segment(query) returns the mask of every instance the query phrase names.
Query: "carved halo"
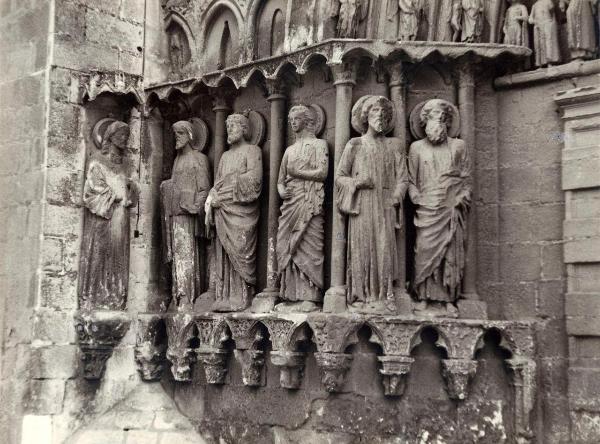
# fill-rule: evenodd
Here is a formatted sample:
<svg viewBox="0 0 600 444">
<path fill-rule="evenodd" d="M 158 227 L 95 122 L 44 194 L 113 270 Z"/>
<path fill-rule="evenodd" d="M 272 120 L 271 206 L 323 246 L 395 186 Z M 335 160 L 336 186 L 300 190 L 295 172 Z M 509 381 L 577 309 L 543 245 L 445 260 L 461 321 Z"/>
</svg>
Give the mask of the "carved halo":
<svg viewBox="0 0 600 444">
<path fill-rule="evenodd" d="M 326 115 L 324 110 L 319 104 L 313 104 L 309 106 L 315 112 L 315 128 L 314 126 L 316 136 L 320 136 L 323 132 L 325 128 L 326 120 Z"/>
<path fill-rule="evenodd" d="M 95 145 L 98 149 L 101 149 L 104 135 L 109 125 L 118 120 L 114 118 L 103 118 L 98 121 L 94 126 L 92 132 L 92 138 Z"/>
<path fill-rule="evenodd" d="M 389 133 L 394 127 L 396 123 L 396 110 L 394 104 L 388 99 L 382 96 L 369 95 L 365 95 L 358 100 L 354 105 L 352 109 L 352 115 L 351 120 L 352 126 L 357 132 L 361 134 L 365 134 L 367 130 L 367 123 L 362 121 L 361 116 L 363 107 L 366 101 L 371 98 L 376 97 L 380 97 L 385 99 L 389 103 L 392 113 L 389 123 L 388 127 L 384 129 L 384 134 Z"/>
<path fill-rule="evenodd" d="M 209 137 L 209 129 L 206 123 L 202 119 L 195 117 L 189 120 L 192 125 L 193 136 L 192 147 L 196 150 L 202 152 L 204 151 L 207 145 Z"/>
<path fill-rule="evenodd" d="M 423 107 L 430 99 L 428 99 L 417 104 L 410 113 L 409 119 L 411 134 L 417 139 L 422 139 L 426 137 L 425 131 L 420 122 L 420 114 Z M 452 124 L 448 131 L 448 136 L 454 138 L 460 136 L 460 115 L 457 107 L 450 102 L 446 101 L 452 108 Z"/>
<path fill-rule="evenodd" d="M 250 130 L 251 136 L 249 142 L 254 145 L 261 145 L 264 139 L 266 132 L 266 123 L 264 118 L 258 111 L 250 110 L 247 116 L 249 120 L 250 124 Z"/>
</svg>

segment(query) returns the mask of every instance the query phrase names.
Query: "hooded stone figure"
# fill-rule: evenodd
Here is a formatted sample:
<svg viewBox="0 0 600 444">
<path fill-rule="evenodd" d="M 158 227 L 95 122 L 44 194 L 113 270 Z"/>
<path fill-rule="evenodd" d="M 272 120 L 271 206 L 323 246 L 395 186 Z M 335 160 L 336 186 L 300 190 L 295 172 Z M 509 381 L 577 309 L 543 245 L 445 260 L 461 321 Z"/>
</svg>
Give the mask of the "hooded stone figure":
<svg viewBox="0 0 600 444">
<path fill-rule="evenodd" d="M 175 137 L 175 147 L 177 154 L 173 167 L 171 179 L 162 182 L 160 189 L 161 194 L 164 254 L 164 260 L 171 264 L 172 284 L 172 294 L 175 305 L 181 309 L 186 308 L 191 309 L 195 300 L 203 290 L 206 285 L 204 261 L 205 253 L 204 205 L 209 191 L 211 178 L 209 162 L 207 156 L 193 148 L 194 133 L 191 122 L 186 121 L 178 121 L 172 127 Z"/>
<path fill-rule="evenodd" d="M 399 267 L 405 264 L 398 264 L 396 233 L 403 227 L 402 204 L 408 184 L 408 177 L 403 142 L 398 138 L 385 136 L 395 121 L 393 103 L 385 97 L 368 95 L 359 99 L 352 109 L 352 125 L 363 135 L 348 142 L 342 154 L 336 173 L 335 181 L 337 206 L 340 212 L 348 216 L 347 269 L 347 302 L 353 309 L 369 311 L 394 310 L 395 299 L 394 288 L 404 284 L 397 281 Z"/>
<path fill-rule="evenodd" d="M 124 153 L 130 133 L 130 128 L 125 122 L 115 121 L 108 125 L 102 137 L 100 152 L 93 155 L 88 166 L 83 193 L 83 203 L 86 208 L 78 282 L 81 309 L 106 309 L 119 310 L 125 308 L 128 287 L 129 265 L 129 208 L 133 206 L 137 199 L 137 187 L 133 181 L 129 179 L 123 164 Z"/>
<path fill-rule="evenodd" d="M 458 110 L 446 100 L 434 99 L 425 103 L 420 112 L 420 122 L 425 131 L 426 137 L 411 144 L 408 159 L 408 167 L 410 179 L 409 194 L 412 201 L 416 206 L 415 222 L 416 232 L 415 273 L 414 283 L 417 299 L 421 301 L 444 302 L 454 302 L 459 296 L 465 263 L 466 233 L 467 213 L 470 206 L 472 189 L 471 180 L 471 164 L 464 141 L 460 139 L 449 137 L 448 132 L 453 120 L 458 118 Z"/>
</svg>

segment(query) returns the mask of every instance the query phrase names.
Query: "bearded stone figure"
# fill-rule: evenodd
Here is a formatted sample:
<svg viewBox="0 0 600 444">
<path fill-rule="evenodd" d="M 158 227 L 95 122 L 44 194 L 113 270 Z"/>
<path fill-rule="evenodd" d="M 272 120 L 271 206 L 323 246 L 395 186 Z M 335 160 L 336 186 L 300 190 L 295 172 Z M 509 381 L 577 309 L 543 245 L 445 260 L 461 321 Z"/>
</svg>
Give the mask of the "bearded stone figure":
<svg viewBox="0 0 600 444">
<path fill-rule="evenodd" d="M 471 164 L 464 141 L 447 136 L 454 119 L 458 119 L 458 112 L 454 106 L 445 100 L 435 99 L 425 103 L 420 112 L 419 118 L 426 135 L 423 139 L 411 144 L 409 152 L 408 165 L 410 179 L 409 194 L 411 199 L 416 206 L 416 213 L 414 221 L 416 228 L 415 276 L 414 283 L 417 299 L 424 302 L 455 302 L 459 296 L 465 263 L 467 215 L 470 206 L 472 190 L 471 179 Z"/>
<path fill-rule="evenodd" d="M 347 301 L 351 309 L 362 311 L 395 311 L 394 288 L 404 284 L 397 281 L 399 267 L 405 265 L 398 262 L 396 235 L 403 226 L 403 201 L 408 185 L 408 177 L 403 142 L 398 138 L 385 136 L 395 121 L 393 103 L 385 97 L 367 95 L 358 100 L 352 110 L 352 126 L 363 135 L 348 142 L 340 159 L 335 178 L 337 206 L 340 212 L 348 215 L 347 272 Z"/>
<path fill-rule="evenodd" d="M 130 134 L 130 128 L 125 122 L 113 121 L 106 128 L 101 139 L 100 152 L 93 154 L 88 166 L 83 193 L 83 201 L 86 211 L 82 243 L 82 251 L 79 268 L 79 279 L 78 286 L 81 309 L 99 309 L 120 310 L 125 308 L 128 287 L 129 265 L 129 208 L 136 204 L 138 191 L 137 186 L 128 176 L 123 163 L 125 152 Z M 113 119 L 105 119 L 96 125 L 95 131 L 102 123 Z"/>
<path fill-rule="evenodd" d="M 296 137 L 295 143 L 287 148 L 283 156 L 278 176 L 278 192 L 283 201 L 279 221 L 277 241 L 277 262 L 281 277 L 280 297 L 284 302 L 276 306 L 274 310 L 315 311 L 322 298 L 324 257 L 323 253 L 324 239 L 324 219 L 323 215 L 324 185 L 328 170 L 328 150 L 326 141 L 317 138 L 314 131 L 316 117 L 314 110 L 303 105 L 291 107 L 289 114 L 290 125 Z"/>
<path fill-rule="evenodd" d="M 194 138 L 192 124 L 187 121 L 178 121 L 172 127 L 175 137 L 175 147 L 177 154 L 173 167 L 171 179 L 162 182 L 160 188 L 162 215 L 164 254 L 165 261 L 171 264 L 173 302 L 180 309 L 191 309 L 195 300 L 205 287 L 204 259 L 206 254 L 204 216 L 204 206 L 210 187 L 210 168 L 207 156 L 196 150 L 192 145 Z"/>
<path fill-rule="evenodd" d="M 250 131 L 250 123 L 248 118 L 241 114 L 232 114 L 226 119 L 227 138 L 230 148 L 221 157 L 215 179 L 214 187 L 210 190 L 205 206 L 207 224 L 216 226 L 215 257 L 215 300 L 213 311 L 239 311 L 246 308 L 254 294 L 254 287 L 256 283 L 256 260 L 257 226 L 259 215 L 259 199 L 262 183 L 262 153 L 260 147 L 249 143 Z"/>
<path fill-rule="evenodd" d="M 560 0 L 560 7 L 564 12 L 566 9 L 568 38 L 571 60 L 594 58 L 598 44 L 597 39 L 596 25 L 594 17 L 598 12 L 598 4 L 597 0 Z"/>
</svg>

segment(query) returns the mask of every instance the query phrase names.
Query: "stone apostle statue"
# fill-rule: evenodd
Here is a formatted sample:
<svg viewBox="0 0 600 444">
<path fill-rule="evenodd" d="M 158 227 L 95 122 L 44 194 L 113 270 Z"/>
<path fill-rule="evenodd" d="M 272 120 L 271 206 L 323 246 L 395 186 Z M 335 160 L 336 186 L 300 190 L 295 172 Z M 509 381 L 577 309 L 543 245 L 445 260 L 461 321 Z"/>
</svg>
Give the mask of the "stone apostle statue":
<svg viewBox="0 0 600 444">
<path fill-rule="evenodd" d="M 520 0 L 508 0 L 511 5 L 509 7 L 506 11 L 503 29 L 504 36 L 503 43 L 508 44 L 529 47 L 528 13 L 527 8 Z"/>
<path fill-rule="evenodd" d="M 216 311 L 239 311 L 246 308 L 254 294 L 254 287 L 256 283 L 256 261 L 257 227 L 259 216 L 259 199 L 262 183 L 262 153 L 260 147 L 247 143 L 250 136 L 250 123 L 248 118 L 241 114 L 232 114 L 226 119 L 227 138 L 230 148 L 221 157 L 213 186 L 205 203 L 207 225 L 215 225 L 217 237 L 215 241 L 215 294 L 216 300 L 212 309 Z"/>
<path fill-rule="evenodd" d="M 317 309 L 317 303 L 321 302 L 323 285 L 324 245 L 324 219 L 323 215 L 324 185 L 328 170 L 328 150 L 326 141 L 316 138 L 314 130 L 316 117 L 314 110 L 303 105 L 291 107 L 289 114 L 290 125 L 296 136 L 296 141 L 284 153 L 279 171 L 278 192 L 283 201 L 279 223 L 277 241 L 277 259 L 279 271 L 281 276 L 280 297 L 284 302 L 276 306 L 276 310 L 313 311 Z"/>
<path fill-rule="evenodd" d="M 99 124 L 104 121 L 112 121 L 106 128 L 101 139 L 100 152 L 93 155 L 88 166 L 83 193 L 83 203 L 86 209 L 78 283 L 80 303 L 82 309 L 102 309 L 121 310 L 125 308 L 128 287 L 129 265 L 129 239 L 130 233 L 129 210 L 137 201 L 138 189 L 136 184 L 128 177 L 123 161 L 131 129 L 125 122 L 103 119 Z"/>
<path fill-rule="evenodd" d="M 371 311 L 395 310 L 394 286 L 403 287 L 403 283 L 396 282 L 400 265 L 396 248 L 396 235 L 403 225 L 403 201 L 408 185 L 408 178 L 403 143 L 400 139 L 385 136 L 395 122 L 393 103 L 385 97 L 368 95 L 359 99 L 352 109 L 352 125 L 363 135 L 348 142 L 340 159 L 335 178 L 337 206 L 340 212 L 348 215 L 347 278 L 347 300 L 352 310 Z"/>
<path fill-rule="evenodd" d="M 470 206 L 472 189 L 471 180 L 471 165 L 464 141 L 447 136 L 453 119 L 458 119 L 458 110 L 446 100 L 434 99 L 427 102 L 422 108 L 420 114 L 420 123 L 426 134 L 425 138 L 410 145 L 408 164 L 410 179 L 409 195 L 416 207 L 415 221 L 416 235 L 415 274 L 414 283 L 417 299 L 421 301 L 438 302 L 455 302 L 459 295 L 465 262 L 467 212 Z"/>
<path fill-rule="evenodd" d="M 462 22 L 461 26 L 462 28 L 461 41 L 471 43 L 480 42 L 483 30 L 484 12 L 483 1 L 481 0 L 462 0 L 461 4 L 462 14 Z"/>
<path fill-rule="evenodd" d="M 396 14 L 399 14 L 398 36 L 398 40 L 403 41 L 411 41 L 416 40 L 420 24 L 422 20 L 424 12 L 424 4 L 423 0 L 389 0 L 387 14 L 388 20 L 393 20 Z"/>
<path fill-rule="evenodd" d="M 560 6 L 563 11 L 566 9 L 567 21 L 568 39 L 571 59 L 590 59 L 594 57 L 596 53 L 598 44 L 594 17 L 597 12 L 598 6 L 597 0 L 560 0 Z"/>
<path fill-rule="evenodd" d="M 206 272 L 204 262 L 206 254 L 204 218 L 204 207 L 210 186 L 211 173 L 207 156 L 195 149 L 192 144 L 194 137 L 192 125 L 189 121 L 178 121 L 172 127 L 175 137 L 175 147 L 177 154 L 173 167 L 171 179 L 162 182 L 160 189 L 162 212 L 163 236 L 165 262 L 171 263 L 173 301 L 179 309 L 191 309 L 195 300 L 204 289 Z"/>
<path fill-rule="evenodd" d="M 339 10 L 337 28 L 337 36 L 341 38 L 363 38 L 365 37 L 361 31 L 364 26 L 364 22 L 367 20 L 369 11 L 369 0 L 339 0 Z"/>
<path fill-rule="evenodd" d="M 558 31 L 558 27 L 553 0 L 537 0 L 535 4 L 532 6 L 531 13 L 529 17 L 529 23 L 533 25 L 534 30 L 533 37 L 533 46 L 535 57 L 535 65 L 539 67 L 550 65 L 560 62 L 560 52 Z"/>
</svg>

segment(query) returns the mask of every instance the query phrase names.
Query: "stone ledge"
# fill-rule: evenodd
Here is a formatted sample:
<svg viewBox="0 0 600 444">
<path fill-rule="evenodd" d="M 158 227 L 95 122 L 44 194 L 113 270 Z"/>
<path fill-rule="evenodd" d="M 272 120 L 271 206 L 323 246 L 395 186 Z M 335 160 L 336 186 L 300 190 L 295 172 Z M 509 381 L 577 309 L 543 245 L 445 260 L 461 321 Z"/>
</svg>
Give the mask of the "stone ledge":
<svg viewBox="0 0 600 444">
<path fill-rule="evenodd" d="M 580 76 L 586 76 L 600 73 L 600 60 L 592 60 L 588 61 L 575 61 L 561 65 L 545 68 L 541 68 L 533 71 L 525 72 L 498 77 L 494 82 L 494 87 L 499 90 L 504 89 L 508 89 L 548 82 Z"/>
</svg>

